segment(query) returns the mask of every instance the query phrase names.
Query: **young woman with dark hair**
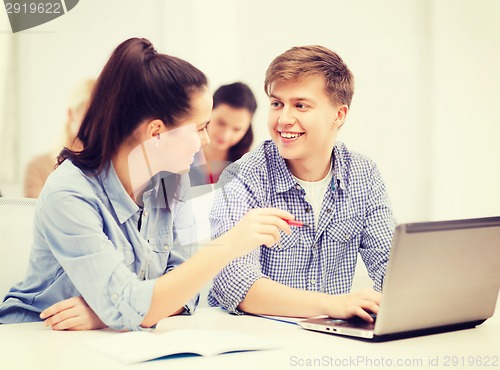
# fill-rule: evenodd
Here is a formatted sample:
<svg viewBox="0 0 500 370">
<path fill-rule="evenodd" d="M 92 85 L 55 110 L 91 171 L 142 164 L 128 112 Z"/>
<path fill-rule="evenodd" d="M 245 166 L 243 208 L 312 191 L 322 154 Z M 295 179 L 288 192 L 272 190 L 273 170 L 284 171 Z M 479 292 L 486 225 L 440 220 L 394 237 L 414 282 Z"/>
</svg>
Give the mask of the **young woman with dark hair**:
<svg viewBox="0 0 500 370">
<path fill-rule="evenodd" d="M 77 137 L 82 144 L 82 150 L 63 149 L 59 157 L 59 166 L 48 178 L 37 202 L 32 249 L 28 269 L 23 281 L 13 286 L 0 306 L 0 323 L 8 323 L 45 320 L 45 324 L 57 330 L 84 330 L 109 326 L 116 329 L 136 330 L 153 326 L 162 318 L 182 312 L 192 313 L 197 303 L 197 292 L 229 262 L 263 244 L 272 246 L 279 237 L 279 230 L 291 233 L 285 220 L 294 218 L 290 213 L 276 209 L 262 209 L 248 212 L 234 228 L 197 251 L 196 232 L 189 201 L 182 198 L 186 174 L 196 152 L 210 141 L 205 129 L 211 117 L 212 103 L 205 75 L 186 61 L 157 52 L 148 40 L 133 38 L 122 43 L 114 51 L 97 80 Z M 166 194 L 164 173 L 176 178 L 173 196 Z"/>
<path fill-rule="evenodd" d="M 222 171 L 229 164 L 236 161 L 249 151 L 253 141 L 253 133 L 251 123 L 252 119 L 257 107 L 256 99 L 249 87 L 245 83 L 238 82 L 227 85 L 223 85 L 216 90 L 213 96 L 213 108 L 211 122 L 207 129 L 210 139 L 210 143 L 203 148 L 209 171 L 207 180 L 211 183 L 217 182 Z"/>
</svg>

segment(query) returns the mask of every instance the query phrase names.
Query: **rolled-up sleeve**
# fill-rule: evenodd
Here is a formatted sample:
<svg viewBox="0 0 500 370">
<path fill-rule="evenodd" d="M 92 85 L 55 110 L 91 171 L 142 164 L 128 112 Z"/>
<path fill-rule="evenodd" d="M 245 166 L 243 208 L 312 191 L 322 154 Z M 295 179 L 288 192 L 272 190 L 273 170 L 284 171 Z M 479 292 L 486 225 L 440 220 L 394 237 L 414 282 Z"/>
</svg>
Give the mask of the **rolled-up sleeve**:
<svg viewBox="0 0 500 370">
<path fill-rule="evenodd" d="M 209 295 L 209 303 L 213 306 L 221 306 L 229 312 L 235 314 L 242 314 L 243 312 L 238 309 L 239 304 L 245 299 L 246 295 L 252 286 L 259 278 L 268 278 L 262 273 L 258 257 L 260 250 L 256 249 L 249 254 L 232 262 L 225 267 L 214 280 L 214 283 Z"/>
<path fill-rule="evenodd" d="M 391 206 L 386 187 L 376 166 L 373 163 L 369 185 L 366 213 L 361 244 L 359 251 L 367 268 L 370 278 L 375 282 L 374 289 L 378 291 L 382 291 L 383 282 L 390 251 L 393 233 L 396 226 L 396 221 L 393 215 Z"/>
<path fill-rule="evenodd" d="M 113 244 L 105 233 L 105 227 L 101 210 L 94 202 L 99 202 L 95 199 L 89 200 L 68 192 L 58 192 L 50 195 L 40 210 L 41 231 L 48 244 L 51 251 L 75 287 L 92 309 L 107 326 L 120 330 L 139 330 L 143 329 L 140 325 L 150 307 L 155 279 L 143 281 L 138 279 L 136 274 L 126 266 L 132 262 L 134 257 L 132 247 L 124 237 L 122 245 Z"/>
<path fill-rule="evenodd" d="M 175 215 L 173 223 L 173 247 L 170 253 L 167 269 L 167 273 L 172 270 L 193 256 L 199 250 L 196 223 L 191 202 L 189 201 L 182 201 L 177 203 L 174 212 Z M 183 314 L 193 314 L 198 306 L 199 300 L 199 294 L 195 294 L 184 306 L 184 310 Z"/>
<path fill-rule="evenodd" d="M 230 263 L 214 278 L 213 286 L 209 293 L 209 305 L 214 306 L 220 306 L 232 313 L 241 314 L 237 307 L 244 299 L 251 286 L 260 278 L 266 278 L 262 271 L 260 260 L 260 247 Z M 216 192 L 212 209 L 209 216 L 211 227 L 212 239 L 219 237 L 232 228 L 244 215 L 249 209 L 259 207 L 259 203 L 252 188 L 251 181 L 242 181 L 232 167 L 224 171 L 220 181 L 223 185 Z M 245 239 L 240 242 L 245 243 Z"/>
</svg>

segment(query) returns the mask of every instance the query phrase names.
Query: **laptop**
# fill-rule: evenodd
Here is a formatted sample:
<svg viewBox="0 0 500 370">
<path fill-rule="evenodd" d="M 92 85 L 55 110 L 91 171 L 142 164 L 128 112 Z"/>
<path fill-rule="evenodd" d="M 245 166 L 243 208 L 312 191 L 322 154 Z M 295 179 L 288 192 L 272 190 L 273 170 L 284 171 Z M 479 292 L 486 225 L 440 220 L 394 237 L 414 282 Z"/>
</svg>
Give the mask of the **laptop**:
<svg viewBox="0 0 500 370">
<path fill-rule="evenodd" d="M 396 228 L 392 242 L 392 247 L 383 285 L 383 294 L 378 314 L 374 323 L 369 323 L 359 318 L 340 320 L 329 318 L 319 318 L 300 321 L 299 325 L 305 329 L 378 341 L 390 340 L 470 328 L 477 326 L 493 315 L 500 287 L 500 217 L 402 224 Z"/>
</svg>

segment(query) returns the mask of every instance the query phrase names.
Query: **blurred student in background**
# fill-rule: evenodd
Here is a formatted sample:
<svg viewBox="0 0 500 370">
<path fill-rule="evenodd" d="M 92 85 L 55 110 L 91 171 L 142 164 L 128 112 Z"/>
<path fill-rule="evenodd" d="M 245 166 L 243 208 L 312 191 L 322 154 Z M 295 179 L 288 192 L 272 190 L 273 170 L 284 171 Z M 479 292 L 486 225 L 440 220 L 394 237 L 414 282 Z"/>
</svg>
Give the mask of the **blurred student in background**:
<svg viewBox="0 0 500 370">
<path fill-rule="evenodd" d="M 34 157 L 28 164 L 25 171 L 24 182 L 24 197 L 37 198 L 47 178 L 54 169 L 57 162 L 57 156 L 64 146 L 74 150 L 81 150 L 81 143 L 76 138 L 82 119 L 86 109 L 95 80 L 89 79 L 83 81 L 74 88 L 70 95 L 67 111 L 67 120 L 64 129 L 64 133 L 59 141 L 50 152 Z"/>
<path fill-rule="evenodd" d="M 239 159 L 250 150 L 253 140 L 253 134 L 251 122 L 257 107 L 256 100 L 251 90 L 246 84 L 240 82 L 236 82 L 231 84 L 222 86 L 217 89 L 213 96 L 213 109 L 210 123 L 207 129 L 210 140 L 210 144 L 203 148 L 206 160 L 208 164 L 207 169 L 202 175 L 204 179 L 203 183 L 216 183 L 225 167 L 229 164 Z"/>
</svg>

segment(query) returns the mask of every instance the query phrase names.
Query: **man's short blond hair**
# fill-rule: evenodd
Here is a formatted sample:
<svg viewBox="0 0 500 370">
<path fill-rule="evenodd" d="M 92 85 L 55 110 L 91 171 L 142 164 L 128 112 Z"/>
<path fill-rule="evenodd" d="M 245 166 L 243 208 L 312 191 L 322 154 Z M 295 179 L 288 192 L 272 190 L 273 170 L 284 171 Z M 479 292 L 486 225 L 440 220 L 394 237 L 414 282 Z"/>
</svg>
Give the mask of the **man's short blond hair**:
<svg viewBox="0 0 500 370">
<path fill-rule="evenodd" d="M 312 76 L 321 76 L 324 78 L 326 91 L 334 105 L 339 105 L 343 104 L 350 106 L 354 90 L 354 77 L 350 70 L 337 53 L 325 47 L 316 45 L 310 46 L 294 47 L 286 51 L 274 59 L 269 66 L 266 72 L 265 82 L 264 86 L 266 94 L 269 95 L 272 83 L 279 80 L 300 82 Z"/>
</svg>

